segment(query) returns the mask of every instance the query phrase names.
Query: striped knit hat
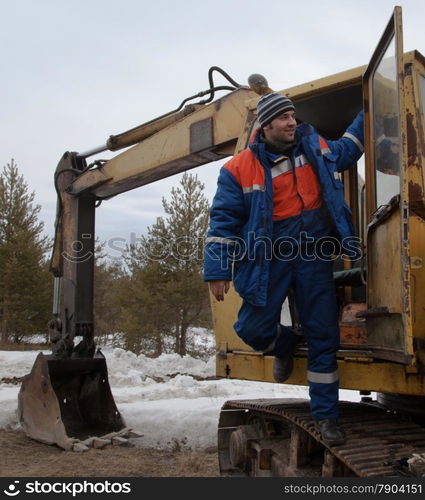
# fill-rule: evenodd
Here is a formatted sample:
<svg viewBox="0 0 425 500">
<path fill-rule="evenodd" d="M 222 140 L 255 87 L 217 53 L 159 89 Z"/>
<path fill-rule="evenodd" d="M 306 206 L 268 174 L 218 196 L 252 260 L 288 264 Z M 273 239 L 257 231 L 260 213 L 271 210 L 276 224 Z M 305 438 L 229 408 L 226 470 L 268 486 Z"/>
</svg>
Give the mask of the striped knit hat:
<svg viewBox="0 0 425 500">
<path fill-rule="evenodd" d="M 294 105 L 290 99 L 277 93 L 270 93 L 261 97 L 257 104 L 257 113 L 259 121 L 261 127 L 268 125 L 272 120 L 281 114 L 287 111 L 291 110 L 295 110 Z"/>
</svg>

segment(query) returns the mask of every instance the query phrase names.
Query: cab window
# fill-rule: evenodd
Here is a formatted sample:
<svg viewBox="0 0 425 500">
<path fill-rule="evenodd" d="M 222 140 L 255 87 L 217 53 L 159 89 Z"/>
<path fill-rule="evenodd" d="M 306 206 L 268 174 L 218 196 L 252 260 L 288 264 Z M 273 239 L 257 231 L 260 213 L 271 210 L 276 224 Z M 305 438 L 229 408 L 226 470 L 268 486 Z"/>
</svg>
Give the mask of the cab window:
<svg viewBox="0 0 425 500">
<path fill-rule="evenodd" d="M 373 76 L 372 90 L 373 94 L 373 111 L 374 135 L 375 139 L 374 146 L 376 185 L 376 207 L 385 204 L 394 196 L 400 194 L 400 171 L 401 155 L 400 132 L 399 102 L 395 42 L 393 38 L 386 51 Z"/>
</svg>

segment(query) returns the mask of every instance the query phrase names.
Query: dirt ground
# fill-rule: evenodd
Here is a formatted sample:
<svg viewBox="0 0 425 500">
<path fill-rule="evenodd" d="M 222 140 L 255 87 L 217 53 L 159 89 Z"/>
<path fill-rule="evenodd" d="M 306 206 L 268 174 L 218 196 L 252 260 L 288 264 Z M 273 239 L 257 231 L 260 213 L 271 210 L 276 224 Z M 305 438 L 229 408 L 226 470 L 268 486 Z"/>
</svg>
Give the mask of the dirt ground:
<svg viewBox="0 0 425 500">
<path fill-rule="evenodd" d="M 55 446 L 44 445 L 28 438 L 20 431 L 0 431 L 0 477 L 131 477 L 219 477 L 217 453 L 215 449 L 194 452 L 184 451 L 177 451 L 173 452 L 146 448 L 108 446 L 103 449 L 90 449 L 85 452 L 66 452 Z"/>
</svg>

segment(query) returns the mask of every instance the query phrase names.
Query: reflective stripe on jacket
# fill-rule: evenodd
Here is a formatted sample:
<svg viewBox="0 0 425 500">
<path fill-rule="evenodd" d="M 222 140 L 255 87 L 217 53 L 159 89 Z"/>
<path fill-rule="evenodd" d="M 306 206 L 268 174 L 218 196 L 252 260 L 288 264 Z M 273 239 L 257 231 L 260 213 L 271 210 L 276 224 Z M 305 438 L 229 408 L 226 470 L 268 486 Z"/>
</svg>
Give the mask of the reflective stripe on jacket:
<svg viewBox="0 0 425 500">
<path fill-rule="evenodd" d="M 210 212 L 210 226 L 205 245 L 204 277 L 205 281 L 220 280 L 233 280 L 235 288 L 242 298 L 255 305 L 264 306 L 267 302 L 267 289 L 269 274 L 268 248 L 264 241 L 271 241 L 273 222 L 273 191 L 271 169 L 265 157 L 265 145 L 254 142 L 245 150 L 231 159 L 220 171 L 217 189 Z M 309 124 L 302 124 L 297 127 L 297 143 L 305 156 L 314 169 L 321 188 L 321 194 L 325 205 L 334 224 L 334 229 L 340 241 L 354 238 L 355 234 L 351 216 L 351 211 L 345 201 L 343 185 L 337 174 L 356 163 L 363 153 L 363 112 L 360 112 L 342 137 L 335 141 L 325 141 Z M 358 250 L 355 245 L 348 244 L 353 252 L 344 252 L 352 258 L 359 258 Z"/>
</svg>

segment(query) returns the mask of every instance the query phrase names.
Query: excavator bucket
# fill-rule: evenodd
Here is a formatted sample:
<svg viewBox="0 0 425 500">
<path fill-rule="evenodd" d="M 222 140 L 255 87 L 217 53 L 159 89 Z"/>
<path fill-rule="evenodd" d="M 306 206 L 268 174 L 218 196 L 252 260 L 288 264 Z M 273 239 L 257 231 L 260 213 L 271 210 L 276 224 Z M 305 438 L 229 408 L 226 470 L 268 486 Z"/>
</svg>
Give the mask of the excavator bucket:
<svg viewBox="0 0 425 500">
<path fill-rule="evenodd" d="M 105 358 L 101 354 L 92 358 L 58 359 L 40 353 L 37 357 L 30 374 L 24 377 L 18 397 L 18 406 L 19 420 L 24 430 L 28 436 L 38 441 L 48 444 L 55 444 L 66 450 L 70 450 L 76 440 L 83 440 L 92 436 L 100 436 L 121 430 L 125 424 L 115 404 L 109 384 Z"/>
</svg>

